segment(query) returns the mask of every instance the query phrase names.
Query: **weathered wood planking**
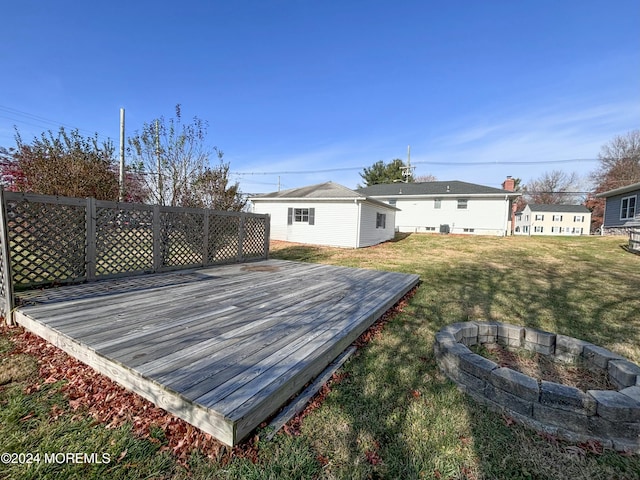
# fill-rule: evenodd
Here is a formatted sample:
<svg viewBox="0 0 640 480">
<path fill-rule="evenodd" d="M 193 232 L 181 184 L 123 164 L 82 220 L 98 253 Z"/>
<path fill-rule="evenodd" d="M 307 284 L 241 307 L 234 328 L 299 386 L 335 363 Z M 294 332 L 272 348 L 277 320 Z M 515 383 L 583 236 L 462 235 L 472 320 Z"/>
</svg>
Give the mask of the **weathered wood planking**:
<svg viewBox="0 0 640 480">
<path fill-rule="evenodd" d="M 316 376 L 368 327 L 419 281 L 416 275 L 274 260 L 247 264 L 225 265 L 196 270 L 105 281 L 22 294 L 20 299 L 24 304 L 16 313 L 17 322 L 119 383 L 230 445 L 236 444 Z"/>
</svg>

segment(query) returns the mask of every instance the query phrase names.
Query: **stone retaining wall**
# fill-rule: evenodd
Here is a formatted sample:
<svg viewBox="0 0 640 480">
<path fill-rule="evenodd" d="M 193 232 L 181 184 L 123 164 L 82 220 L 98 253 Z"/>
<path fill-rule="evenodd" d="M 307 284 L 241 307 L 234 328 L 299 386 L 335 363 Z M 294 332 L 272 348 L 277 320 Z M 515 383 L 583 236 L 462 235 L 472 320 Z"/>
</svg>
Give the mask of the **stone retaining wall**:
<svg viewBox="0 0 640 480">
<path fill-rule="evenodd" d="M 516 420 L 537 430 L 549 433 L 573 442 L 581 442 L 593 439 L 600 441 L 605 447 L 640 453 L 640 367 L 618 355 L 603 348 L 578 339 L 535 329 L 496 322 L 465 322 L 449 325 L 436 334 L 434 349 L 437 362 L 441 370 L 458 385 L 463 392 L 495 411 L 503 412 Z M 594 371 L 605 371 L 618 390 L 590 390 L 584 392 L 577 388 L 533 378 L 508 368 L 500 367 L 494 362 L 471 351 L 469 345 L 496 343 L 511 347 L 518 347 L 551 356 L 554 361 L 568 363 L 580 363 Z"/>
</svg>

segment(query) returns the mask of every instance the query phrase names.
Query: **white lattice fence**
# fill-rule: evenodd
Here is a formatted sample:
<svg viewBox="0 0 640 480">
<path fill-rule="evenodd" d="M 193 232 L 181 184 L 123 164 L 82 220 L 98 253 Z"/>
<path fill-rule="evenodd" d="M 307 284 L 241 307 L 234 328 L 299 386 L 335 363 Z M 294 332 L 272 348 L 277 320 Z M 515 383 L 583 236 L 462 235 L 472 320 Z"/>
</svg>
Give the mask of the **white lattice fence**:
<svg viewBox="0 0 640 480">
<path fill-rule="evenodd" d="M 265 215 L 172 207 L 165 207 L 29 194 L 2 191 L 0 250 L 0 311 L 5 317 L 13 301 L 11 296 L 14 288 L 24 289 L 42 285 L 88 281 L 117 276 L 124 276 L 264 258 L 268 257 L 269 217 Z"/>
</svg>

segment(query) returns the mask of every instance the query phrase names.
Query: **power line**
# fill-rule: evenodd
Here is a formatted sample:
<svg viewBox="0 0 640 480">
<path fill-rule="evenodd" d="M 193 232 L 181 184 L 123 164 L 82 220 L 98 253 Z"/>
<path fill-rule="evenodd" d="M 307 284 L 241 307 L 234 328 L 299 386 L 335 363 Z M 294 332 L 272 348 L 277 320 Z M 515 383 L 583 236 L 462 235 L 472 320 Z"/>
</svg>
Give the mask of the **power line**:
<svg viewBox="0 0 640 480">
<path fill-rule="evenodd" d="M 555 164 L 560 164 L 582 162 L 595 162 L 599 159 L 563 159 L 564 160 L 528 161 L 491 161 L 469 162 L 445 162 L 423 161 L 413 162 L 413 165 L 417 164 L 447 166 L 475 166 L 498 165 L 513 165 L 517 166 Z M 309 174 L 326 173 L 342 171 L 362 170 L 370 167 L 361 166 L 357 167 L 342 167 L 325 169 L 311 170 L 272 171 L 266 172 L 230 172 L 230 174 L 241 176 L 266 175 L 288 175 Z"/>
<path fill-rule="evenodd" d="M 49 130 L 53 127 L 66 127 L 92 136 L 97 133 L 99 137 L 105 137 L 97 132 L 75 126 L 19 110 L 6 106 L 0 105 L 0 112 L 4 113 L 0 118 L 4 118 L 15 122 L 33 127 Z M 111 140 L 108 136 L 107 139 Z"/>
</svg>

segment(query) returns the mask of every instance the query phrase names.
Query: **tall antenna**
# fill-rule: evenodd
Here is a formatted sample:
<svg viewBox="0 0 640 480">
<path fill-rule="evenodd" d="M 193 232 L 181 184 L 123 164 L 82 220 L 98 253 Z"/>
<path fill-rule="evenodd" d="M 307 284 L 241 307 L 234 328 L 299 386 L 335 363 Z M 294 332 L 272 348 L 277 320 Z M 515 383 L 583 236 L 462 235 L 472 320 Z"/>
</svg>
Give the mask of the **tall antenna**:
<svg viewBox="0 0 640 480">
<path fill-rule="evenodd" d="M 408 145 L 408 156 L 407 165 L 402 167 L 402 174 L 404 178 L 405 183 L 408 183 L 410 178 L 412 177 L 413 171 L 416 168 L 411 166 L 410 159 L 410 145 Z"/>
</svg>

